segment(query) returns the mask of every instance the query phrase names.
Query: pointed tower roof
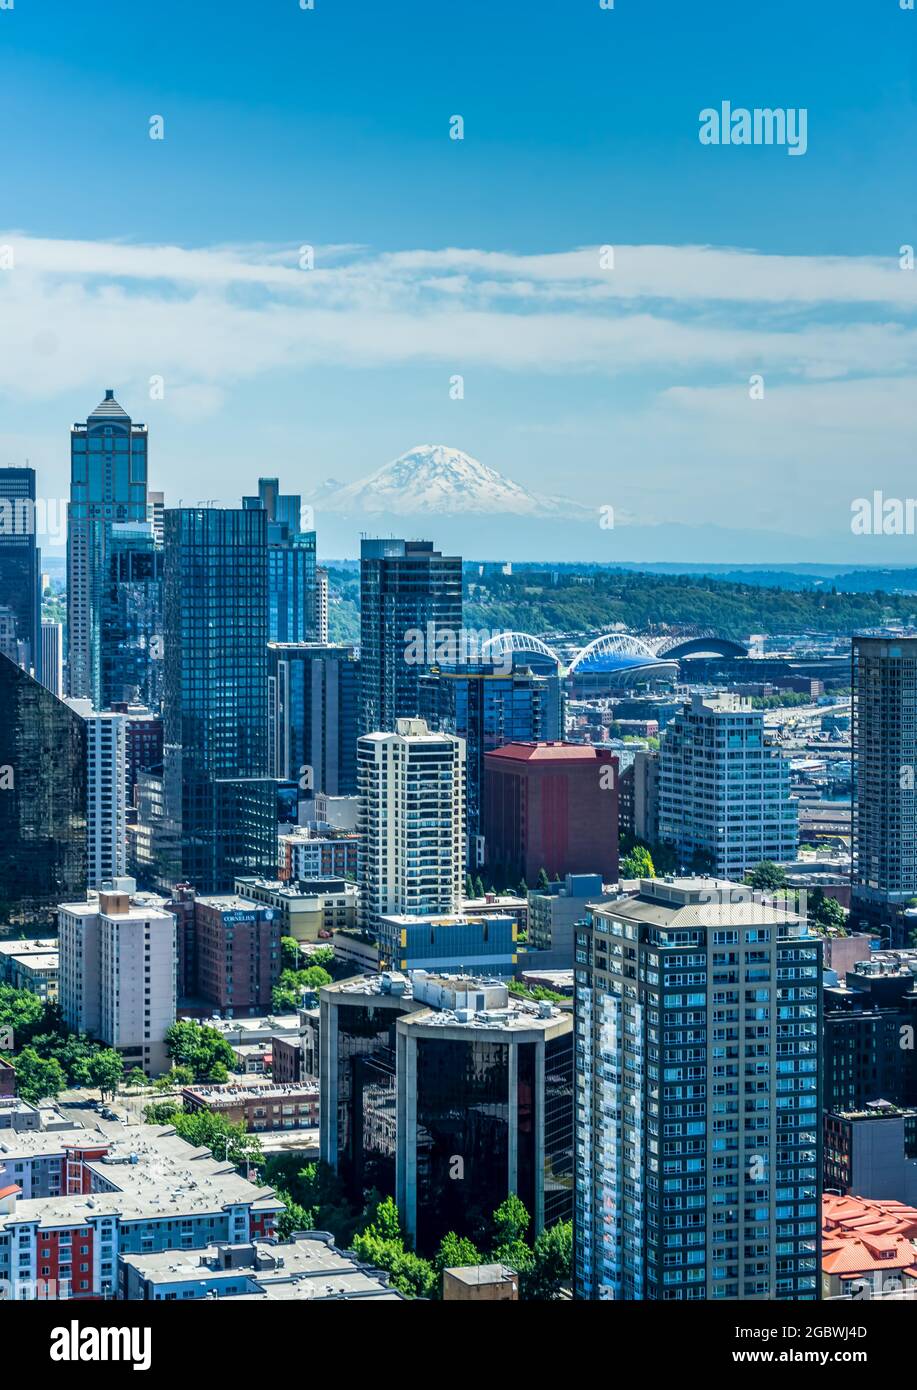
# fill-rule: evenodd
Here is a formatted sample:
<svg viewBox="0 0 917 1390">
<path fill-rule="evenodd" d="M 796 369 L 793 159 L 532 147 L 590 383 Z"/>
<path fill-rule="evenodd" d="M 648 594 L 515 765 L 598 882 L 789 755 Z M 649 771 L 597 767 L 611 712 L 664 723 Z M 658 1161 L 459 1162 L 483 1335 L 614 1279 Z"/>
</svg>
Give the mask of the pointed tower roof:
<svg viewBox="0 0 917 1390">
<path fill-rule="evenodd" d="M 106 418 L 118 418 L 127 420 L 131 419 L 127 413 L 114 398 L 114 393 L 112 389 L 106 389 L 104 400 L 90 413 L 89 419 Z"/>
</svg>

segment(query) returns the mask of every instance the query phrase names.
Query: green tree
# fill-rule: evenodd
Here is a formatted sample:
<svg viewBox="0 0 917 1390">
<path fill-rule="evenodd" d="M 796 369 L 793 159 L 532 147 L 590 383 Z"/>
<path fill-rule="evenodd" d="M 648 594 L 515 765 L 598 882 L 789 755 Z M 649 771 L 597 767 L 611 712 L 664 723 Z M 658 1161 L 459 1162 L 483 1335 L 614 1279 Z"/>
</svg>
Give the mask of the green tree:
<svg viewBox="0 0 917 1390">
<path fill-rule="evenodd" d="M 635 845 L 633 849 L 621 859 L 619 866 L 619 879 L 638 879 L 655 877 L 655 869 L 652 857 L 649 851 L 645 846 Z"/>
<path fill-rule="evenodd" d="M 516 1194 L 510 1193 L 493 1213 L 494 1245 L 499 1246 L 518 1240 L 524 1240 L 530 1223 L 530 1216 L 524 1204 Z"/>
<path fill-rule="evenodd" d="M 560 1295 L 562 1289 L 570 1284 L 572 1268 L 573 1238 L 572 1221 L 557 1223 L 541 1232 L 535 1241 L 531 1263 L 520 1277 L 520 1297 L 529 1300 L 556 1300 Z"/>
<path fill-rule="evenodd" d="M 820 926 L 830 929 L 841 930 L 845 927 L 848 915 L 842 904 L 832 897 L 824 897 L 815 912 L 815 922 Z"/>
<path fill-rule="evenodd" d="M 166 1032 L 166 1043 L 173 1062 L 190 1068 L 195 1081 L 216 1081 L 225 1080 L 229 1069 L 234 1065 L 235 1059 L 231 1046 L 214 1027 L 189 1019 L 182 1019 L 173 1024 Z"/>
<path fill-rule="evenodd" d="M 408 1297 L 433 1298 L 437 1284 L 437 1273 L 432 1263 L 405 1249 L 397 1207 L 391 1197 L 387 1197 L 378 1203 L 373 1217 L 368 1226 L 353 1238 L 353 1249 L 359 1260 L 388 1272 L 393 1285 Z"/>
<path fill-rule="evenodd" d="M 32 1046 L 27 1046 L 18 1053 L 15 1061 L 17 1089 L 20 1096 L 29 1103 L 36 1104 L 43 1099 L 57 1096 L 66 1086 L 66 1076 L 60 1064 L 54 1059 L 43 1059 Z"/>
<path fill-rule="evenodd" d="M 124 1064 L 122 1055 L 114 1048 L 101 1048 L 93 1054 L 88 1065 L 90 1083 L 98 1088 L 102 1099 L 109 1094 L 113 1099 L 124 1077 Z"/>
<path fill-rule="evenodd" d="M 308 958 L 310 966 L 317 967 L 321 967 L 327 970 L 333 966 L 335 962 L 335 954 L 333 946 L 324 946 L 313 949 L 309 954 Z"/>
<path fill-rule="evenodd" d="M 180 1107 L 175 1100 L 164 1100 L 156 1102 L 152 1102 L 144 1108 L 144 1119 L 146 1123 L 154 1125 L 166 1125 L 171 1124 L 176 1115 L 181 1113 Z"/>
<path fill-rule="evenodd" d="M 458 1236 L 454 1231 L 450 1231 L 443 1237 L 433 1263 L 440 1277 L 445 1269 L 477 1265 L 483 1263 L 482 1255 L 470 1239 Z"/>
<path fill-rule="evenodd" d="M 539 889 L 543 889 L 549 887 L 550 880 L 544 867 L 542 867 L 539 871 L 536 882 L 536 887 Z"/>
<path fill-rule="evenodd" d="M 529 890 L 525 878 L 523 877 L 518 884 L 516 892 L 520 898 L 525 898 Z"/>
<path fill-rule="evenodd" d="M 39 997 L 30 991 L 17 989 L 8 984 L 0 984 L 0 1027 L 12 1027 L 17 1046 L 23 1041 L 30 1041 L 33 1034 L 44 1019 L 45 1009 Z"/>
<path fill-rule="evenodd" d="M 256 1134 L 248 1133 L 242 1124 L 228 1121 L 224 1116 L 208 1110 L 202 1110 L 191 1113 L 177 1112 L 171 1122 L 179 1135 L 192 1145 L 210 1149 L 216 1159 L 224 1159 L 236 1166 L 263 1163 L 263 1152 L 260 1140 Z"/>
<path fill-rule="evenodd" d="M 471 899 L 475 896 L 474 891 L 474 884 L 470 873 L 466 873 L 465 882 L 464 895 L 466 899 Z"/>
<path fill-rule="evenodd" d="M 786 875 L 781 867 L 772 861 L 765 860 L 758 863 L 746 877 L 746 882 L 755 890 L 766 892 L 773 892 L 787 885 Z"/>
<path fill-rule="evenodd" d="M 281 964 L 284 969 L 296 971 L 301 966 L 301 955 L 299 943 L 293 937 L 283 936 L 281 940 Z"/>
<path fill-rule="evenodd" d="M 483 898 L 485 895 L 485 889 L 483 881 L 480 875 L 478 875 L 475 880 L 474 891 L 474 897 L 479 898 Z"/>
<path fill-rule="evenodd" d="M 135 1067 L 130 1070 L 125 1078 L 125 1086 L 130 1089 L 139 1089 L 147 1085 L 148 1079 L 144 1071 L 140 1067 Z"/>
<path fill-rule="evenodd" d="M 277 1218 L 276 1227 L 277 1240 L 284 1241 L 290 1240 L 294 1232 L 315 1229 L 314 1219 L 311 1211 L 301 1206 L 285 1193 L 279 1192 L 284 1208 Z"/>
</svg>

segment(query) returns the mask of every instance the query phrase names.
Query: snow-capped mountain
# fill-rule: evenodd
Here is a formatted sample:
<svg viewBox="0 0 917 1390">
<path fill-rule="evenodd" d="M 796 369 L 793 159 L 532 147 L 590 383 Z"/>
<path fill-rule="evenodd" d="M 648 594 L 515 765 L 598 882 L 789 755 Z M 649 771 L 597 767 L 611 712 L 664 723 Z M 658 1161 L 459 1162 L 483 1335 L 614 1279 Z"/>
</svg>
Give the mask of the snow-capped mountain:
<svg viewBox="0 0 917 1390">
<path fill-rule="evenodd" d="M 418 445 L 364 478 L 343 486 L 328 481 L 309 499 L 323 510 L 347 514 L 387 514 L 392 516 L 478 514 L 492 515 L 498 513 L 527 517 L 582 519 L 594 512 L 568 499 L 534 493 L 460 450 L 443 445 Z"/>
</svg>

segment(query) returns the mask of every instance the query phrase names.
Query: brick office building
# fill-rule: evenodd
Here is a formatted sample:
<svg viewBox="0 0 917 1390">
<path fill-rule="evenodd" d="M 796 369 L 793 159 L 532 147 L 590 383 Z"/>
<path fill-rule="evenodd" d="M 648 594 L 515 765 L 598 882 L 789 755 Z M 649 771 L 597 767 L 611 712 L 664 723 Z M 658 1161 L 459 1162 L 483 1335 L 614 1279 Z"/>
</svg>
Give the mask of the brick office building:
<svg viewBox="0 0 917 1390">
<path fill-rule="evenodd" d="M 598 873 L 605 882 L 616 883 L 618 876 L 618 761 L 607 748 L 557 742 L 512 743 L 484 755 L 483 829 L 487 864 L 504 868 L 508 879 L 523 877 L 533 886 L 542 867 L 549 874 Z"/>
<path fill-rule="evenodd" d="M 281 967 L 281 918 L 278 912 L 233 894 L 197 897 L 194 907 L 198 994 L 222 1014 L 233 1017 L 267 1014 L 271 1008 L 272 989 L 278 983 Z"/>
</svg>

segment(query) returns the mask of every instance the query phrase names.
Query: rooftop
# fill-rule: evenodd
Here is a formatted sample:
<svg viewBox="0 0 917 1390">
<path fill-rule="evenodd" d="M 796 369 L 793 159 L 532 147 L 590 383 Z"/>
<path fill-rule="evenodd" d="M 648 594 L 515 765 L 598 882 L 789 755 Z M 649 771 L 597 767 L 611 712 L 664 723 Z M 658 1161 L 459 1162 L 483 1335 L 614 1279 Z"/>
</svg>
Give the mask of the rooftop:
<svg viewBox="0 0 917 1390">
<path fill-rule="evenodd" d="M 280 1208 L 272 1188 L 257 1186 L 239 1175 L 231 1164 L 215 1159 L 209 1150 L 190 1146 L 170 1128 L 139 1124 L 120 1137 L 109 1137 L 87 1130 L 70 1130 L 54 1136 L 32 1131 L 19 1134 L 0 1146 L 0 1157 L 7 1148 L 12 1159 L 29 1153 L 28 1140 L 45 1141 L 46 1148 L 36 1142 L 31 1154 L 63 1152 L 64 1148 L 72 1146 L 106 1149 L 105 1156 L 88 1162 L 87 1167 L 99 1182 L 111 1184 L 114 1190 L 19 1200 L 11 1212 L 0 1214 L 0 1227 L 32 1222 L 42 1226 L 83 1226 L 90 1218 L 109 1215 L 128 1221 L 160 1217 L 165 1219 L 221 1211 L 230 1204 L 240 1203 L 271 1211 Z"/>
<path fill-rule="evenodd" d="M 710 877 L 671 878 L 662 879 L 640 879 L 637 896 L 621 898 L 607 904 L 596 904 L 592 910 L 594 918 L 618 918 L 665 928 L 700 928 L 724 926 L 757 926 L 775 924 L 787 927 L 787 935 L 808 936 L 806 918 L 776 905 L 744 885 Z"/>
<path fill-rule="evenodd" d="M 243 1273 L 249 1277 L 249 1287 L 245 1293 L 231 1296 L 249 1301 L 259 1299 L 302 1299 L 317 1300 L 375 1298 L 400 1301 L 402 1295 L 388 1285 L 388 1276 L 360 1263 L 353 1256 L 336 1249 L 329 1232 L 296 1232 L 289 1242 L 259 1241 L 248 1247 L 232 1247 L 231 1263 L 225 1269 L 221 1262 L 224 1247 L 213 1245 L 197 1251 L 166 1251 L 149 1254 L 122 1255 L 122 1262 L 152 1284 L 211 1282 L 221 1274 L 228 1280 Z"/>
<path fill-rule="evenodd" d="M 586 744 L 571 744 L 560 741 L 547 741 L 543 742 L 525 742 L 511 743 L 487 752 L 484 758 L 502 761 L 527 763 L 536 762 L 552 763 L 563 762 L 593 763 L 600 760 L 608 760 L 611 756 L 609 750 Z"/>
</svg>

